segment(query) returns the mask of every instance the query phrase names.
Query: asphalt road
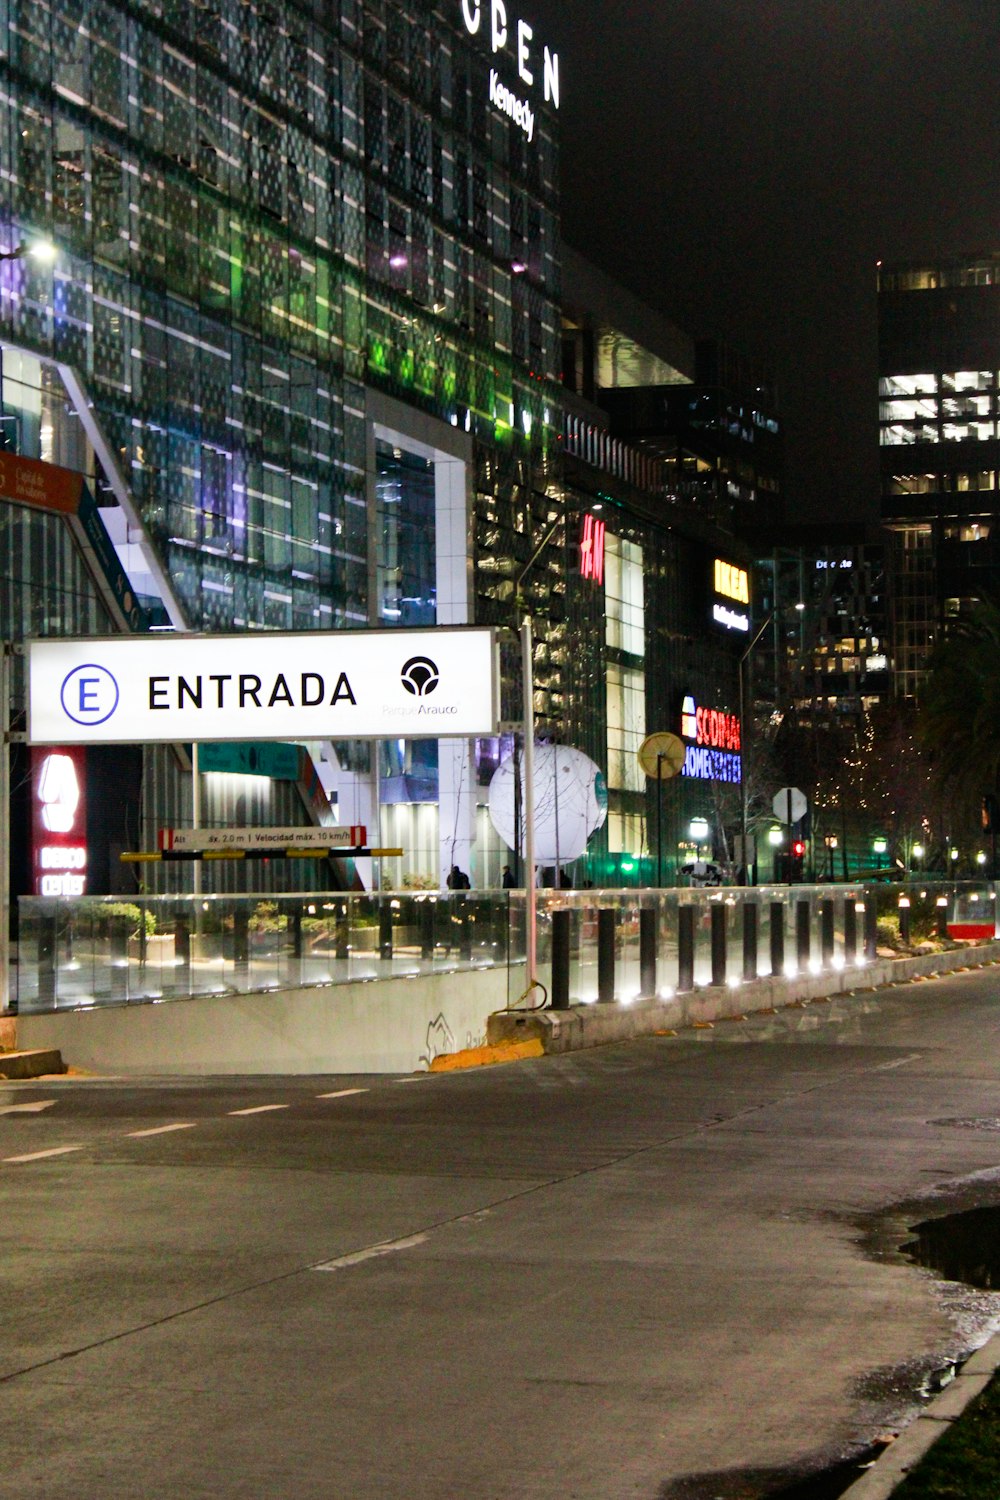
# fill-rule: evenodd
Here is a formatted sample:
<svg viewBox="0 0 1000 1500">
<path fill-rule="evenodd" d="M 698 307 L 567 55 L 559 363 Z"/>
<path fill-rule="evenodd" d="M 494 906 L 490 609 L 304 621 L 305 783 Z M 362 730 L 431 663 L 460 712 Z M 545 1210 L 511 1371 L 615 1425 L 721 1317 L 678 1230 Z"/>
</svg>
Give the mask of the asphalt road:
<svg viewBox="0 0 1000 1500">
<path fill-rule="evenodd" d="M 983 1340 L 1000 1315 L 1000 1298 L 941 1283 L 897 1254 L 909 1224 L 954 1207 L 1000 1200 L 1000 969 L 992 968 L 668 1037 L 472 1072 L 404 1078 L 53 1080 L 0 1086 L 0 1496 L 56 1500 L 564 1500 L 707 1500 L 764 1495 L 799 1471 L 830 1461 L 911 1411 L 922 1374 Z"/>
</svg>

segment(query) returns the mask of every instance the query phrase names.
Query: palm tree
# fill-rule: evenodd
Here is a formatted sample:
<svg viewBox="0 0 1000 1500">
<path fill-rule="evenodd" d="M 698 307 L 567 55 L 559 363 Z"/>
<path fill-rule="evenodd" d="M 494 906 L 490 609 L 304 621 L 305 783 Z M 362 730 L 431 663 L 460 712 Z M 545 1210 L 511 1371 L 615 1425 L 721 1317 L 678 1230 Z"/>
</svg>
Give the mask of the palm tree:
<svg viewBox="0 0 1000 1500">
<path fill-rule="evenodd" d="M 921 697 L 919 732 L 923 743 L 932 756 L 934 777 L 940 785 L 978 805 L 984 794 L 1000 788 L 1000 605 L 992 599 L 979 599 L 967 617 L 954 623 L 929 658 L 929 672 Z"/>
</svg>

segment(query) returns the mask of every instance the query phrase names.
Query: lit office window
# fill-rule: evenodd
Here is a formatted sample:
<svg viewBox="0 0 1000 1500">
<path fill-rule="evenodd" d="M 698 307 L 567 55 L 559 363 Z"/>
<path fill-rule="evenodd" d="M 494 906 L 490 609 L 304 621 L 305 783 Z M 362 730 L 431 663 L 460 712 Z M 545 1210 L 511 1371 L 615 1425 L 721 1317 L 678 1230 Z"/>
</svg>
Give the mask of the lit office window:
<svg viewBox="0 0 1000 1500">
<path fill-rule="evenodd" d="M 637 791 L 644 790 L 645 778 L 638 761 L 638 750 L 646 733 L 644 670 L 610 664 L 607 669 L 606 683 L 607 693 L 608 781 L 611 789 Z"/>
<path fill-rule="evenodd" d="M 607 534 L 605 542 L 605 600 L 607 645 L 637 657 L 645 655 L 643 561 L 641 546 Z"/>
</svg>

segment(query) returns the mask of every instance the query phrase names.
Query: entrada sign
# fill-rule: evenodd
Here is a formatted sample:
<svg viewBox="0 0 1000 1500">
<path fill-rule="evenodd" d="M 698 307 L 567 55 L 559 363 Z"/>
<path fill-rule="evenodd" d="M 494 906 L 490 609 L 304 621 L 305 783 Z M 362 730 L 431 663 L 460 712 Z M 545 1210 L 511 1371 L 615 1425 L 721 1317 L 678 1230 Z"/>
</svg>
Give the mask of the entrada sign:
<svg viewBox="0 0 1000 1500">
<path fill-rule="evenodd" d="M 29 743 L 164 743 L 239 740 L 289 740 L 460 737 L 495 734 L 499 716 L 496 646 L 492 629 L 458 627 L 416 631 L 400 630 L 314 634 L 249 633 L 238 636 L 164 635 L 140 638 L 31 641 L 28 646 Z"/>
</svg>

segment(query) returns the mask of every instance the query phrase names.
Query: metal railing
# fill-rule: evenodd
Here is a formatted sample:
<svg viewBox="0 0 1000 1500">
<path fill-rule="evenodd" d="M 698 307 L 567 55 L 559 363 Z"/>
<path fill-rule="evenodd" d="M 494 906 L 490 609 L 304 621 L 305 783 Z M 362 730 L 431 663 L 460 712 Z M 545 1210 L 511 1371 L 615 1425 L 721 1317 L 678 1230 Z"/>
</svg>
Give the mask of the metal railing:
<svg viewBox="0 0 1000 1500">
<path fill-rule="evenodd" d="M 68 899 L 20 898 L 14 1003 L 21 1013 L 177 998 L 402 979 L 476 968 L 505 968 L 507 1003 L 514 1006 L 522 990 L 527 910 L 523 890 L 370 894 L 112 897 Z M 538 970 L 554 1006 L 672 994 L 708 985 L 737 985 L 759 977 L 847 969 L 874 959 L 881 937 L 912 943 L 956 933 L 983 939 L 996 933 L 993 883 L 911 883 L 873 884 L 538 892 Z"/>
</svg>

